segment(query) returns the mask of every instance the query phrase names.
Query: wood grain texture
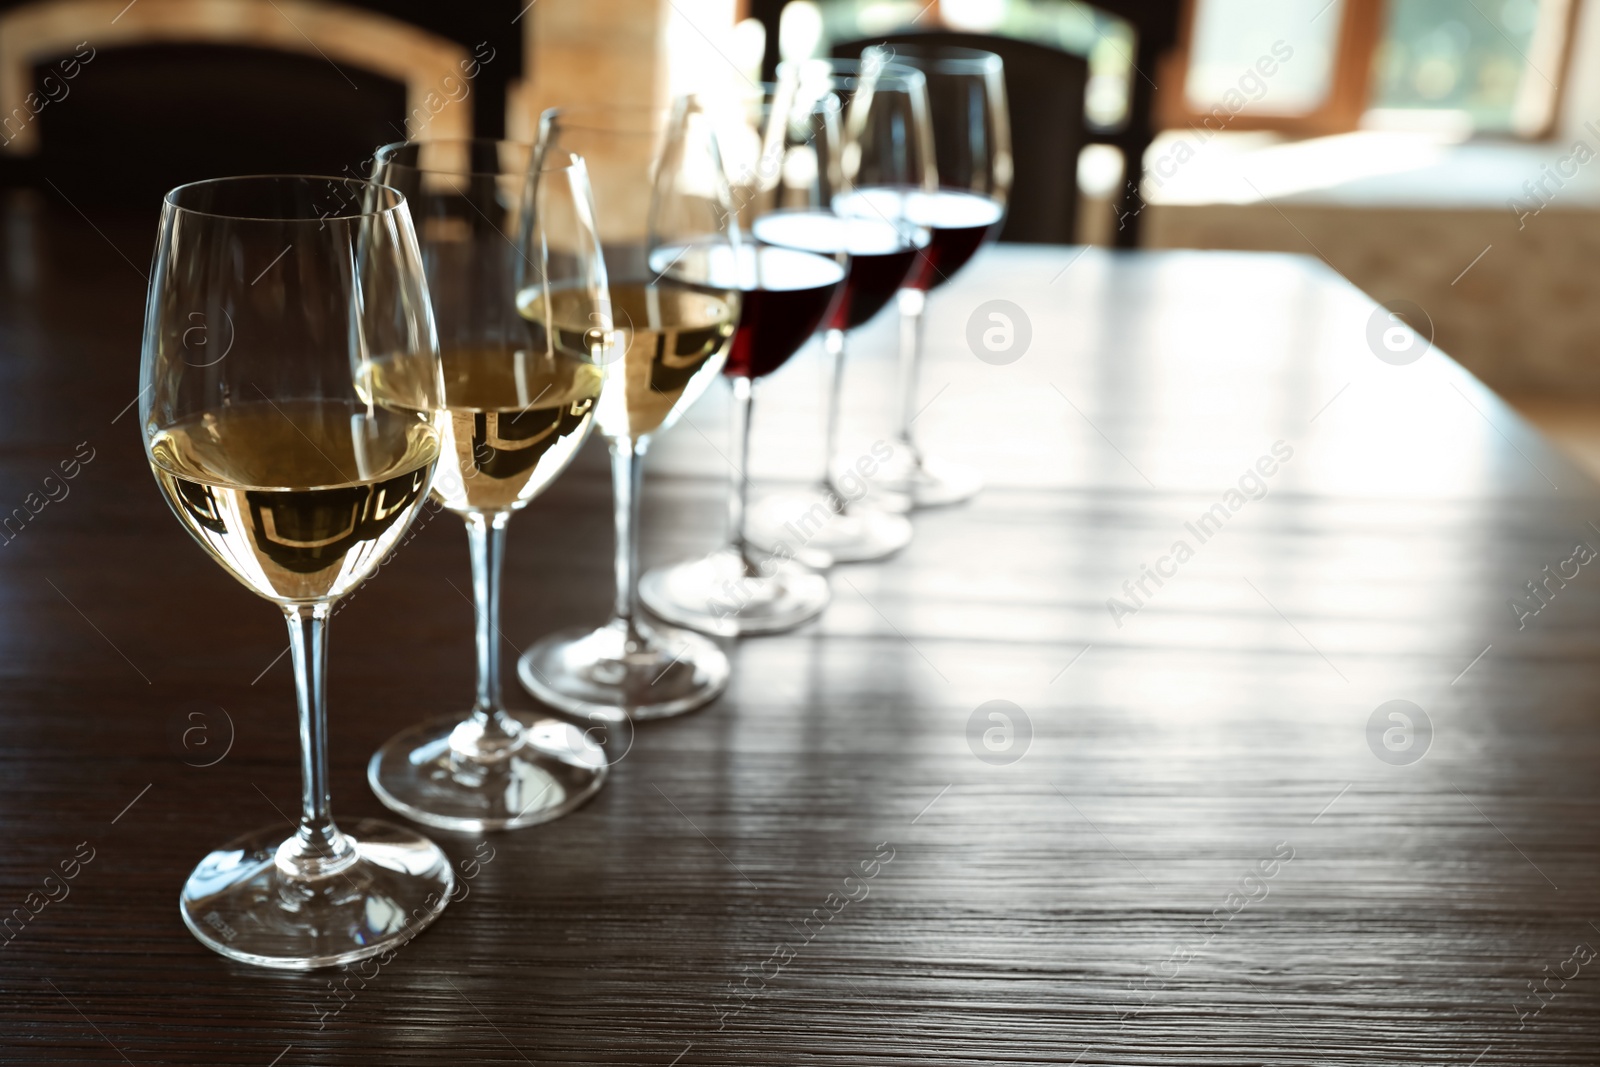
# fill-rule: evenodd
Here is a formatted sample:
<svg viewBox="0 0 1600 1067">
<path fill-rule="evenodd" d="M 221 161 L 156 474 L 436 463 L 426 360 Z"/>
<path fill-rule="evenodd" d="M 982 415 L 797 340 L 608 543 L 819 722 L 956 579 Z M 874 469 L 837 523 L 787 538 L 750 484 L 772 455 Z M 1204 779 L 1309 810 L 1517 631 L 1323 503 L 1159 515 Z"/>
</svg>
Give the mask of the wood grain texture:
<svg viewBox="0 0 1600 1067">
<path fill-rule="evenodd" d="M 931 301 L 924 439 L 985 468 L 990 487 L 968 507 L 918 515 L 916 541 L 895 561 L 835 571 L 835 604 L 809 629 L 737 645 L 729 694 L 700 714 L 644 728 L 596 801 L 556 824 L 487 839 L 495 852 L 459 903 L 364 986 L 339 972 L 281 976 L 229 963 L 196 944 L 177 918 L 177 888 L 206 850 L 291 810 L 297 793 L 294 722 L 281 622 L 190 546 L 151 484 L 132 413 L 151 224 L 90 226 L 66 205 L 6 200 L 5 287 L 0 320 L 0 516 L 21 503 L 84 440 L 96 456 L 0 553 L 0 916 L 23 903 L 86 840 L 95 858 L 0 951 L 0 1063 L 271 1064 L 1592 1064 L 1600 1044 L 1600 961 L 1573 962 L 1575 945 L 1600 945 L 1598 826 L 1600 571 L 1585 565 L 1522 630 L 1508 602 L 1582 540 L 1600 548 L 1595 488 L 1477 383 L 1436 351 L 1407 367 L 1380 363 L 1366 341 L 1373 304 L 1313 261 L 1282 256 L 993 249 Z M 466 549 L 455 519 L 437 516 L 334 621 L 331 696 L 336 811 L 383 815 L 362 776 L 369 753 L 398 728 L 469 700 L 471 645 Z M 596 448 L 512 526 L 505 631 L 515 645 L 602 613 L 609 596 L 608 483 Z M 710 397 L 649 458 L 646 561 L 709 550 L 720 528 L 724 398 Z M 763 484 L 805 477 L 817 461 L 814 353 L 771 378 L 757 399 L 756 474 Z M 894 323 L 880 321 L 854 341 L 848 436 L 868 442 L 887 425 Z M 1416 702 L 1433 722 L 1432 749 L 1410 766 L 1381 763 L 1366 740 L 1372 711 L 1393 698 Z M 1006 367 L 978 361 L 963 338 L 974 311 L 996 297 L 1016 303 L 1032 323 L 1029 350 Z M 1011 700 L 1032 725 L 1025 757 L 1008 767 L 979 761 L 967 739 L 975 708 Z M 1185 530 L 1279 440 L 1294 453 L 1204 545 Z M 1195 553 L 1119 627 L 1105 603 L 1183 537 Z M 196 709 L 230 750 L 212 767 L 187 766 L 173 729 Z M 475 838 L 435 834 L 456 859 L 472 857 Z"/>
</svg>

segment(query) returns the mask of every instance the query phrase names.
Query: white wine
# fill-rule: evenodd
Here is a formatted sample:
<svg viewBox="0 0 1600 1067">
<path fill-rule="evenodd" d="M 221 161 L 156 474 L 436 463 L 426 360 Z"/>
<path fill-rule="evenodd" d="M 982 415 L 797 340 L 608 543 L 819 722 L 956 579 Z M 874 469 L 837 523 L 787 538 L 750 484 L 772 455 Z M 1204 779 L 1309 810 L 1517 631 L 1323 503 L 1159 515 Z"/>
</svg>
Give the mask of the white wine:
<svg viewBox="0 0 1600 1067">
<path fill-rule="evenodd" d="M 181 523 L 225 569 L 257 594 L 280 603 L 330 601 L 355 587 L 374 570 L 407 527 L 426 495 L 440 449 L 437 425 L 415 413 L 335 401 L 299 400 L 226 405 L 158 431 L 150 442 L 150 460 L 158 482 Z"/>
<path fill-rule="evenodd" d="M 447 414 L 443 429 L 442 462 L 433 485 L 433 492 L 445 506 L 456 512 L 497 511 L 520 507 L 539 493 L 567 467 L 587 436 L 605 377 L 600 366 L 564 354 L 486 345 L 446 349 L 441 353 Z"/>
<path fill-rule="evenodd" d="M 557 349 L 587 355 L 607 365 L 607 382 L 597 406 L 597 426 L 606 437 L 638 439 L 671 425 L 704 391 L 718 375 L 737 324 L 737 295 L 729 292 L 711 292 L 662 279 L 655 284 L 613 283 L 610 287 L 613 327 L 610 338 L 595 328 L 588 289 L 551 289 L 548 312 L 543 291 L 532 287 L 519 295 L 518 304 L 523 316 L 537 324 L 551 324 Z"/>
</svg>

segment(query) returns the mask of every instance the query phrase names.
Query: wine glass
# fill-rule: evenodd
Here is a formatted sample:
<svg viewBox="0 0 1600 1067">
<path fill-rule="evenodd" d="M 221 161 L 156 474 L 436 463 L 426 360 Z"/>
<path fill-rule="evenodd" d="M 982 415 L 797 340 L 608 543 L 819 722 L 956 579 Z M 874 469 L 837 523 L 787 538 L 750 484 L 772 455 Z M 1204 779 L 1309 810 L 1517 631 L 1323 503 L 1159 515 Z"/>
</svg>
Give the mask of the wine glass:
<svg viewBox="0 0 1600 1067">
<path fill-rule="evenodd" d="M 292 834 L 277 825 L 242 837 L 202 859 L 179 895 L 183 920 L 202 943 L 225 956 L 257 965 L 303 969 L 358 960 L 396 948 L 438 916 L 456 884 L 448 860 L 436 845 L 416 832 L 374 819 L 356 819 L 348 833 L 336 826 L 330 811 L 326 721 L 327 627 L 336 600 L 370 576 L 406 531 L 426 497 L 440 453 L 442 382 L 428 294 L 411 222 L 399 192 L 348 178 L 285 177 L 225 178 L 181 186 L 165 196 L 146 311 L 139 406 L 146 450 L 156 481 L 179 521 L 213 559 L 250 590 L 279 606 L 287 619 L 299 707 L 303 782 L 302 814 Z"/>
<path fill-rule="evenodd" d="M 928 291 L 948 282 L 1002 226 L 1013 170 L 1002 59 L 993 53 L 951 46 L 892 45 L 893 62 L 918 68 L 927 79 L 938 174 L 938 189 L 903 195 L 899 190 L 861 189 L 855 201 L 842 204 L 840 210 L 874 214 L 895 210 L 931 233 L 930 245 L 897 298 L 901 316 L 901 412 L 896 454 L 886 464 L 884 484 L 917 507 L 953 504 L 977 494 L 983 479 L 975 467 L 926 455 L 914 440 L 913 423 L 919 412 L 919 377 L 923 348 L 923 320 Z"/>
<path fill-rule="evenodd" d="M 670 427 L 719 375 L 739 316 L 739 294 L 718 266 L 732 261 L 738 237 L 714 132 L 706 112 L 691 98 L 681 98 L 671 108 L 586 107 L 548 110 L 541 119 L 540 152 L 576 152 L 584 158 L 591 176 L 610 295 L 613 333 L 608 378 L 597 407 L 596 424 L 611 446 L 616 516 L 616 595 L 612 619 L 597 630 L 572 629 L 545 637 L 519 659 L 519 679 L 535 697 L 567 713 L 606 720 L 659 718 L 683 713 L 707 704 L 725 689 L 730 667 L 718 645 L 697 634 L 648 624 L 640 615 L 637 592 L 639 511 L 643 459 L 655 434 Z M 524 294 L 536 317 L 547 317 L 555 330 L 583 331 L 593 325 L 569 303 L 566 289 Z"/>
<path fill-rule="evenodd" d="M 891 451 L 882 444 L 872 454 L 849 460 L 839 454 L 839 441 L 847 332 L 873 319 L 916 268 L 929 235 L 892 204 L 873 210 L 880 198 L 866 198 L 861 191 L 893 189 L 902 194 L 936 189 L 924 76 L 919 71 L 889 62 L 876 51 L 859 60 L 811 60 L 780 66 L 780 82 L 800 100 L 836 97 L 843 111 L 840 163 L 829 211 L 801 226 L 784 219 L 757 219 L 752 232 L 764 242 L 824 254 L 845 253 L 850 261 L 842 295 L 826 323 L 824 342 L 830 365 L 823 472 L 816 489 L 804 494 L 774 494 L 752 509 L 749 526 L 751 540 L 769 550 L 797 541 L 840 562 L 876 560 L 897 552 L 911 540 L 912 528 L 905 516 L 864 501 L 869 475 Z"/>
<path fill-rule="evenodd" d="M 459 831 L 509 829 L 544 822 L 572 811 L 601 789 L 607 769 L 603 750 L 576 727 L 560 719 L 523 717 L 507 712 L 502 701 L 500 600 L 508 521 L 566 470 L 590 432 L 604 377 L 601 332 L 564 338 L 519 313 L 518 293 L 560 284 L 574 308 L 605 318 L 609 304 L 585 170 L 578 158 L 553 152 L 530 174 L 531 146 L 494 140 L 441 140 L 387 145 L 375 155 L 374 177 L 404 194 L 417 232 L 439 335 L 446 412 L 441 463 L 433 485 L 434 497 L 465 520 L 471 554 L 476 623 L 477 698 L 469 715 L 446 715 L 418 724 L 391 739 L 372 758 L 367 776 L 376 794 L 388 807 L 424 824 Z"/>
<path fill-rule="evenodd" d="M 701 559 L 651 570 L 641 578 L 641 598 L 656 616 L 704 632 L 728 637 L 788 630 L 822 613 L 832 596 L 825 576 L 796 558 L 804 545 L 783 545 L 769 553 L 757 553 L 745 537 L 744 519 L 749 491 L 750 428 L 755 384 L 780 368 L 818 329 L 838 294 L 849 259 L 841 253 L 826 256 L 769 244 L 753 237 L 752 228 L 796 231 L 830 222 L 839 142 L 839 105 L 831 93 L 806 101 L 769 84 L 754 88 L 719 130 L 734 205 L 744 234 L 736 262 L 728 265 L 742 297 L 739 323 L 723 371 L 733 389 L 733 456 L 727 545 Z"/>
</svg>

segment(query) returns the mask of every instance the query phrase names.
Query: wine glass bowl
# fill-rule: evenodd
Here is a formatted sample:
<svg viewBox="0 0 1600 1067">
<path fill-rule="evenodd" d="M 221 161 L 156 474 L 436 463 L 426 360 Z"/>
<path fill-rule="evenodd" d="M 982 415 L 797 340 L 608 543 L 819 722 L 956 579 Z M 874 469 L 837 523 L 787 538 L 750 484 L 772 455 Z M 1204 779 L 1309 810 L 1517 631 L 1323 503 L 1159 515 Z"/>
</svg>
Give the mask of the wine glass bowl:
<svg viewBox="0 0 1600 1067">
<path fill-rule="evenodd" d="M 532 170 L 533 147 L 510 141 L 440 141 L 389 144 L 375 153 L 374 176 L 404 193 L 421 245 L 441 347 L 444 456 L 432 490 L 443 506 L 465 520 L 471 554 L 476 625 L 477 697 L 470 713 L 438 716 L 401 732 L 373 754 L 368 779 L 383 804 L 424 824 L 457 831 L 505 830 L 542 823 L 572 812 L 602 788 L 608 767 L 603 752 L 582 730 L 561 720 L 515 714 L 504 708 L 501 679 L 500 597 L 508 522 L 568 468 L 595 422 L 606 374 L 604 357 L 609 309 L 583 163 L 574 157 L 550 154 Z M 579 329 L 555 330 L 527 294 L 545 294 L 555 288 Z"/>
<path fill-rule="evenodd" d="M 225 956 L 263 966 L 302 970 L 357 960 L 393 949 L 427 926 L 444 907 L 455 884 L 448 860 L 432 842 L 413 831 L 376 820 L 357 820 L 348 834 L 334 823 L 329 800 L 325 699 L 327 624 L 336 601 L 370 576 L 406 531 L 425 498 L 440 454 L 442 381 L 426 286 L 404 198 L 392 188 L 345 179 L 284 176 L 222 179 L 178 187 L 164 201 L 146 311 L 139 416 L 152 473 L 179 521 L 208 555 L 249 590 L 279 606 L 287 619 L 300 713 L 303 789 L 301 817 L 293 833 L 274 826 L 242 837 L 202 859 L 179 894 L 182 918 L 198 940 Z"/>
<path fill-rule="evenodd" d="M 963 268 L 983 245 L 997 236 L 1003 221 L 1013 176 L 1007 100 L 1002 59 L 994 53 L 948 45 L 895 44 L 888 52 L 896 63 L 920 69 L 926 80 L 933 145 L 938 178 L 936 190 L 919 190 L 908 197 L 903 209 L 908 219 L 930 231 L 931 240 L 920 269 L 908 277 L 908 287 L 925 291 L 942 285 Z"/>
</svg>

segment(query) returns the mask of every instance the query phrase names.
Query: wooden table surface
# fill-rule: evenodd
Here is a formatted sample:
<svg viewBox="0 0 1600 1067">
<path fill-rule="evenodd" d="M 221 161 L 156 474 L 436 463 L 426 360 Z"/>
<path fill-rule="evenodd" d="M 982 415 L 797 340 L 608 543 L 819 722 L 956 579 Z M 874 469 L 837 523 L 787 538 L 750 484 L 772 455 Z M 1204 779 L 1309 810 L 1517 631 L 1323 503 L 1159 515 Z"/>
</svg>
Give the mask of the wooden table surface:
<svg viewBox="0 0 1600 1067">
<path fill-rule="evenodd" d="M 132 411 L 152 221 L 87 220 L 66 204 L 19 194 L 6 197 L 0 318 L 0 515 L 30 508 L 0 539 L 0 915 L 29 914 L 0 944 L 0 1063 L 269 1064 L 1593 1064 L 1600 1055 L 1600 663 L 1600 568 L 1582 562 L 1600 543 L 1596 488 L 1487 391 L 1436 350 L 1405 366 L 1380 361 L 1368 336 L 1375 304 L 1312 259 L 1277 256 L 994 248 L 931 302 L 924 439 L 985 469 L 990 486 L 969 506 L 918 515 L 915 542 L 896 560 L 835 571 L 835 602 L 817 625 L 732 647 L 734 682 L 723 700 L 694 716 L 642 728 L 600 797 L 564 821 L 487 839 L 435 834 L 470 875 L 470 893 L 382 970 L 282 975 L 226 962 L 195 943 L 177 916 L 178 887 L 205 851 L 291 811 L 298 795 L 295 725 L 281 620 L 190 545 L 151 483 Z M 465 538 L 447 514 L 430 521 L 340 613 L 333 627 L 331 699 L 335 810 L 345 816 L 385 814 L 363 780 L 368 755 L 399 727 L 469 702 L 472 627 Z M 598 446 L 512 526 L 505 633 L 513 645 L 602 614 L 610 594 L 609 488 Z M 720 531 L 726 401 L 719 389 L 652 454 L 646 508 L 647 561 L 708 551 Z M 817 459 L 815 352 L 769 380 L 757 401 L 756 475 L 765 483 L 806 476 Z M 850 372 L 849 437 L 867 443 L 888 425 L 894 322 L 861 333 Z M 994 298 L 1021 308 L 1032 339 L 1014 363 L 980 361 L 966 336 Z M 983 746 L 990 701 L 1015 704 L 1009 764 Z M 1411 748 L 1393 754 L 1382 742 L 1389 700 L 1413 703 Z M 1129 600 L 1146 564 L 1170 575 Z M 1551 576 L 1539 613 L 1524 584 Z"/>
</svg>

